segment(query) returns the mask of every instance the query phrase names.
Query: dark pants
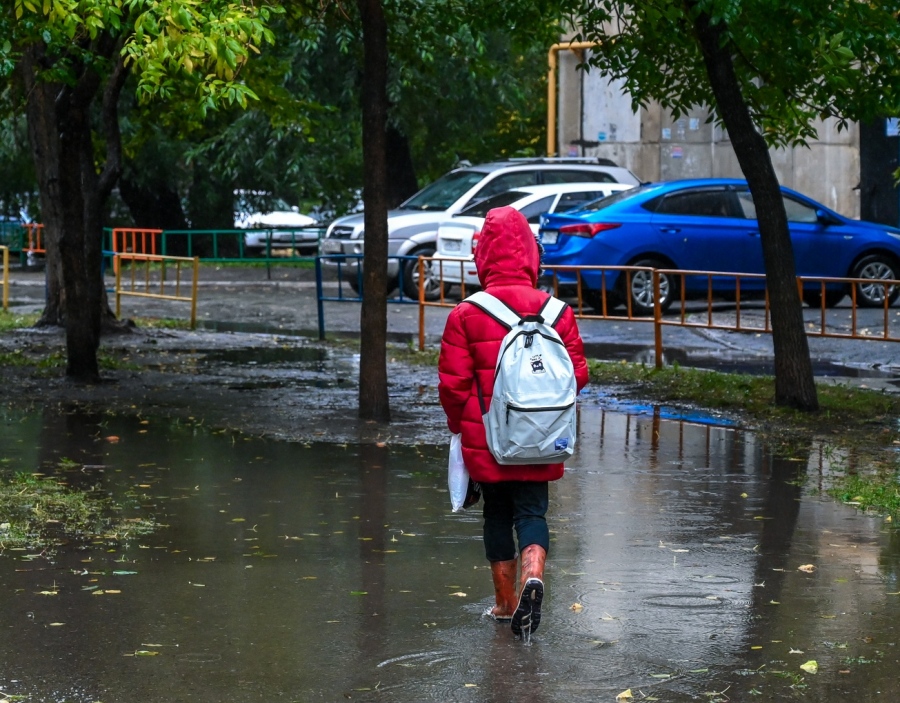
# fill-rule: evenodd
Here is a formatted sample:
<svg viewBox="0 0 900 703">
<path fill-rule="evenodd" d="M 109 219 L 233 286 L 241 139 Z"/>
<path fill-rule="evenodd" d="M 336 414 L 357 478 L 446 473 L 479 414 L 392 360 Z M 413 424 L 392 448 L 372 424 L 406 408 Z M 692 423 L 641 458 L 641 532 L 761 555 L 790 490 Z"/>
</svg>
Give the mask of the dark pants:
<svg viewBox="0 0 900 703">
<path fill-rule="evenodd" d="M 507 561 L 516 558 L 516 543 L 512 537 L 515 528 L 519 551 L 532 544 L 538 544 L 549 552 L 549 531 L 545 517 L 548 506 L 548 482 L 507 481 L 496 483 L 482 483 L 484 528 L 483 534 L 486 556 L 489 561 Z"/>
</svg>

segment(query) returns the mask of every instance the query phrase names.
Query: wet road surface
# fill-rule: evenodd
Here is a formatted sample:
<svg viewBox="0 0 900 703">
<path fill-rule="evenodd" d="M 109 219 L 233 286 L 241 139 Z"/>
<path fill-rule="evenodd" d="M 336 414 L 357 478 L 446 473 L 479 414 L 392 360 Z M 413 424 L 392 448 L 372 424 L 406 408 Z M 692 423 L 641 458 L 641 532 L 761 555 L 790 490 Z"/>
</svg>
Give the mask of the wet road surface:
<svg viewBox="0 0 900 703">
<path fill-rule="evenodd" d="M 64 547 L 54 554 L 4 551 L 0 557 L 0 628 L 0 691 L 32 701 L 121 703 L 319 701 L 459 701 L 612 702 L 628 688 L 636 700 L 683 701 L 896 700 L 900 603 L 900 542 L 892 525 L 820 496 L 834 455 L 817 444 L 778 460 L 749 433 L 645 407 L 609 408 L 588 397 L 580 408 L 580 446 L 563 479 L 551 485 L 551 534 L 544 621 L 529 646 L 481 615 L 491 602 L 490 574 L 482 550 L 478 509 L 452 515 L 445 485 L 445 447 L 306 444 L 260 440 L 190 422 L 71 413 L 7 414 L 0 426 L 1 472 L 54 471 L 72 485 L 101 485 L 134 515 L 153 516 L 164 526 L 151 536 Z M 819 666 L 815 675 L 799 668 L 812 660 Z"/>
</svg>

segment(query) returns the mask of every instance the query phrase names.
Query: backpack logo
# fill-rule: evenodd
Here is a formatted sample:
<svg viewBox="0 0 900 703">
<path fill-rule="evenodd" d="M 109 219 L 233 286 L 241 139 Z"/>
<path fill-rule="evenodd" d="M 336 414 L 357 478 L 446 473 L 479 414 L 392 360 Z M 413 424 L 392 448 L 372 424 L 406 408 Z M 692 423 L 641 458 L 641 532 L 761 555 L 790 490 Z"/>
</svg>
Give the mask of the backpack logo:
<svg viewBox="0 0 900 703">
<path fill-rule="evenodd" d="M 478 390 L 488 449 L 500 465 L 545 464 L 562 462 L 573 454 L 576 434 L 575 420 L 577 388 L 574 367 L 565 345 L 554 327 L 566 308 L 566 304 L 551 295 L 538 314 L 524 317 L 490 294 L 480 290 L 463 301 L 474 304 L 509 330 L 502 341 L 495 369 L 493 393 L 488 408 L 480 386 Z"/>
</svg>

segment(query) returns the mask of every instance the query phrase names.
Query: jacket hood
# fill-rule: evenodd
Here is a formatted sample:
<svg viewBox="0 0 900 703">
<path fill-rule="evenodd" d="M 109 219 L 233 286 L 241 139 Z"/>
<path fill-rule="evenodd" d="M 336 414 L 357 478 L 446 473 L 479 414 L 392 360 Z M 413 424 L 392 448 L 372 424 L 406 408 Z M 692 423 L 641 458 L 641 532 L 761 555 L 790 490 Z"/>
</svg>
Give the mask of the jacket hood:
<svg viewBox="0 0 900 703">
<path fill-rule="evenodd" d="M 507 206 L 488 211 L 474 254 L 479 280 L 483 289 L 495 285 L 528 285 L 532 287 L 536 285 L 540 264 L 540 257 L 536 239 L 526 219 L 519 211 Z"/>
</svg>

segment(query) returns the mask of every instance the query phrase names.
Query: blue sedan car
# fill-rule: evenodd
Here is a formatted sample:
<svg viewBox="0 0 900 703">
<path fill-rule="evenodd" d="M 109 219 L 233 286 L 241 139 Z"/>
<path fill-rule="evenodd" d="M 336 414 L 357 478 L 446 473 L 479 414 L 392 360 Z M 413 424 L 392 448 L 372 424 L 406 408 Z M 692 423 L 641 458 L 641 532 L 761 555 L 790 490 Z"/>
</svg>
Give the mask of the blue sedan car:
<svg viewBox="0 0 900 703">
<path fill-rule="evenodd" d="M 653 268 L 750 273 L 765 273 L 755 206 L 746 181 L 734 179 L 696 179 L 646 184 L 593 202 L 575 211 L 542 216 L 539 233 L 545 250 L 544 265 L 648 266 Z M 878 281 L 900 279 L 900 228 L 845 218 L 808 197 L 782 187 L 798 276 L 865 278 L 874 282 L 857 284 L 857 305 L 883 306 L 886 293 L 891 304 L 900 296 L 900 286 L 886 286 Z M 605 280 L 608 307 L 625 303 L 629 294 L 635 314 L 651 314 L 653 310 L 652 276 L 647 272 L 633 272 L 630 277 L 608 271 L 604 279 L 597 271 L 582 273 L 583 292 L 588 303 L 598 308 Z M 836 306 L 850 291 L 842 284 L 828 284 L 823 302 L 820 283 L 809 283 L 802 297 L 809 306 Z M 666 310 L 680 295 L 681 277 L 661 275 L 661 307 Z M 706 276 L 684 277 L 685 297 L 706 295 L 708 283 Z M 714 291 L 727 295 L 736 291 L 733 277 L 712 277 Z M 741 293 L 764 290 L 763 281 L 742 280 Z M 576 282 L 575 272 L 558 272 L 561 286 Z"/>
</svg>

